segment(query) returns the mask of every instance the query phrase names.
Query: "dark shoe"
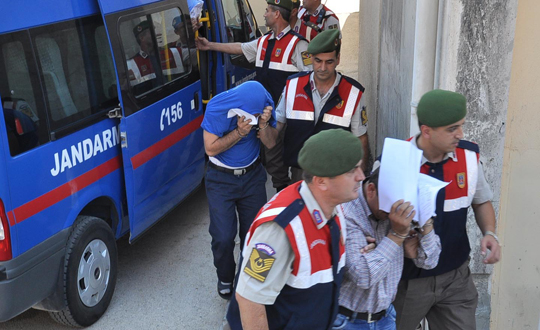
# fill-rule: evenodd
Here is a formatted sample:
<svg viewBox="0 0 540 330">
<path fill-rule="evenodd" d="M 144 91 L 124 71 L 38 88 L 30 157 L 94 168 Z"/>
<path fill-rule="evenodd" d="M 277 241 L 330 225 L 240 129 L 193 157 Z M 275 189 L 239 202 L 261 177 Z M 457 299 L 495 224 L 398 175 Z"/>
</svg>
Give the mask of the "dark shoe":
<svg viewBox="0 0 540 330">
<path fill-rule="evenodd" d="M 219 280 L 218 279 L 217 288 L 218 293 L 222 299 L 230 300 L 232 296 L 232 283 L 225 283 Z"/>
</svg>

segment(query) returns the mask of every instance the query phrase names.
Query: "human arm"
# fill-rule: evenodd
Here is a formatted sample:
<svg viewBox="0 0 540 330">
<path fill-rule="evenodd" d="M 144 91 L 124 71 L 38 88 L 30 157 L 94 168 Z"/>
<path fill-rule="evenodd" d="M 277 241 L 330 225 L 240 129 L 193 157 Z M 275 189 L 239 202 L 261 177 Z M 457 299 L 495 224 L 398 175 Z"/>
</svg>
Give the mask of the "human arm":
<svg viewBox="0 0 540 330">
<path fill-rule="evenodd" d="M 366 106 L 364 104 L 366 100 L 362 97 L 351 119 L 351 129 L 352 133 L 359 137 L 359 138 L 362 143 L 363 153 L 361 168 L 365 174 L 369 166 L 370 153 L 368 135 L 367 136 L 368 123 Z"/>
<path fill-rule="evenodd" d="M 488 201 L 481 204 L 472 204 L 472 206 L 475 216 L 477 224 L 484 236 L 481 241 L 481 253 L 485 257 L 483 261 L 486 264 L 493 264 L 499 261 L 501 256 L 501 249 L 499 244 L 496 239 L 491 235 L 485 233 L 489 231 L 489 232 L 495 233 L 495 213 L 491 201 Z M 487 255 L 486 249 L 490 249 L 490 253 Z"/>
<path fill-rule="evenodd" d="M 242 50 L 241 43 L 221 43 L 211 42 L 203 37 L 199 37 L 195 40 L 197 49 L 201 51 L 216 51 L 225 53 L 230 54 L 243 54 Z"/>
<path fill-rule="evenodd" d="M 251 127 L 250 123 L 252 121 L 249 119 L 246 120 L 244 116 L 238 116 L 237 123 L 238 127 L 233 130 L 224 136 L 220 137 L 205 130 L 203 130 L 203 139 L 204 143 L 205 151 L 208 156 L 213 157 L 229 149 L 233 146 L 244 137 L 246 137 L 250 133 Z"/>
<path fill-rule="evenodd" d="M 413 235 L 405 240 L 404 245 L 405 256 L 413 260 L 416 267 L 426 269 L 432 269 L 437 266 L 441 250 L 441 246 L 440 239 L 433 229 L 433 220 L 429 219 L 420 232 L 412 231 Z"/>
<path fill-rule="evenodd" d="M 373 228 L 364 209 L 358 199 L 343 205 L 344 213 L 347 222 L 346 261 L 347 277 L 358 287 L 366 290 L 375 286 L 387 277 L 396 261 L 402 258 L 401 246 L 399 246 L 387 237 L 383 237 L 377 244 L 375 248 L 368 253 L 362 253 L 368 244 L 368 237 L 373 236 Z M 381 226 L 378 230 L 383 236 L 389 226 L 388 222 L 378 224 Z"/>
<path fill-rule="evenodd" d="M 269 121 L 272 115 L 272 107 L 268 106 L 264 108 L 263 113 L 259 116 L 258 120 L 259 132 L 258 136 L 263 144 L 269 149 L 273 148 L 275 146 L 278 135 L 278 130 L 270 125 Z"/>
<path fill-rule="evenodd" d="M 292 64 L 297 68 L 299 72 L 305 71 L 309 71 L 313 70 L 311 56 L 308 55 L 307 50 L 308 46 L 308 42 L 304 40 L 300 40 L 296 45 L 291 60 Z"/>
<path fill-rule="evenodd" d="M 274 304 L 275 300 L 285 285 L 291 273 L 292 265 L 294 258 L 294 254 L 285 232 L 277 223 L 270 221 L 260 225 L 254 232 L 252 236 L 243 248 L 242 255 L 243 260 L 238 275 L 238 280 L 236 290 L 236 297 L 241 296 L 243 299 L 262 306 Z M 242 322 L 247 321 L 260 321 L 261 315 L 255 317 L 243 314 L 255 312 L 260 312 L 260 308 L 248 303 L 245 309 L 240 308 Z M 263 264 L 263 269 L 251 266 L 255 263 L 261 264 L 261 259 L 264 259 Z M 265 216 L 263 211 L 260 217 Z M 245 329 L 252 329 L 248 327 L 244 326 Z"/>
<path fill-rule="evenodd" d="M 242 325 L 243 329 L 250 330 L 265 330 L 269 329 L 266 311 L 265 305 L 256 303 L 249 300 L 236 293 L 236 297 L 239 307 L 241 318 Z"/>
</svg>

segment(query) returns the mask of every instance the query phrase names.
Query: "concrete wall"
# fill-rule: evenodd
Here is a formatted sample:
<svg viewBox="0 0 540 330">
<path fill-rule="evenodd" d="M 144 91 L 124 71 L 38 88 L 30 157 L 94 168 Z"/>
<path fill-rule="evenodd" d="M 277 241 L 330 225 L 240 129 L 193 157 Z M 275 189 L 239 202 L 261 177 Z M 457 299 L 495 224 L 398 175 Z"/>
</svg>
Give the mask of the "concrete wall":
<svg viewBox="0 0 540 330">
<path fill-rule="evenodd" d="M 410 109 L 412 88 L 412 75 L 414 48 L 415 16 L 416 1 L 398 1 L 384 0 L 378 1 L 360 0 L 359 65 L 359 79 L 366 88 L 366 100 L 369 122 L 369 131 L 372 153 L 377 157 L 382 151 L 382 145 L 385 137 L 409 138 Z"/>
<path fill-rule="evenodd" d="M 468 114 L 465 126 L 466 138 L 479 144 L 486 177 L 494 193 L 493 204 L 497 214 L 499 208 L 504 142 L 514 35 L 517 0 L 511 1 L 501 0 L 485 2 L 479 2 L 475 0 L 462 0 L 461 21 L 457 59 L 456 85 L 455 90 L 462 92 L 468 99 Z M 481 232 L 476 225 L 474 218 L 470 213 L 468 225 L 468 232 L 472 249 L 472 257 L 471 267 L 479 293 L 479 302 L 477 312 L 477 325 L 479 329 L 489 329 L 490 301 L 489 275 L 494 267 L 483 265 L 480 253 Z"/>
<path fill-rule="evenodd" d="M 506 118 L 506 136 L 504 148 L 504 160 L 502 175 L 499 232 L 503 247 L 503 258 L 495 268 L 492 285 L 492 306 L 491 329 L 540 329 L 539 321 L 540 315 L 540 258 L 538 254 L 540 247 L 540 213 L 536 205 L 540 199 L 538 165 L 540 161 L 540 79 L 540 66 L 538 62 L 540 55 L 540 40 L 537 35 L 540 30 L 540 3 L 535 0 L 520 0 L 518 7 L 509 95 L 508 114 Z"/>
</svg>

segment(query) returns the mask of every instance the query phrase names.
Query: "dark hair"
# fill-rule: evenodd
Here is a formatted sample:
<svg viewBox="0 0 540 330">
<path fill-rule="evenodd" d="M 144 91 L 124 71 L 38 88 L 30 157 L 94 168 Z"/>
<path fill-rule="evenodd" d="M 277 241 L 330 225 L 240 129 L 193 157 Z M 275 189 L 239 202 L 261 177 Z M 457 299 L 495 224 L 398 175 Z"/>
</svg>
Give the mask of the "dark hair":
<svg viewBox="0 0 540 330">
<path fill-rule="evenodd" d="M 378 189 L 379 172 L 380 166 L 372 172 L 365 180 L 366 183 L 372 183 L 374 184 L 376 189 Z"/>
<path fill-rule="evenodd" d="M 302 174 L 303 179 L 307 184 L 308 182 L 308 184 L 312 182 L 314 175 L 304 170 Z"/>
<path fill-rule="evenodd" d="M 290 18 L 291 14 L 291 11 L 279 6 L 268 4 L 270 5 L 267 5 L 275 11 L 279 11 L 283 19 L 288 22 Z"/>
</svg>

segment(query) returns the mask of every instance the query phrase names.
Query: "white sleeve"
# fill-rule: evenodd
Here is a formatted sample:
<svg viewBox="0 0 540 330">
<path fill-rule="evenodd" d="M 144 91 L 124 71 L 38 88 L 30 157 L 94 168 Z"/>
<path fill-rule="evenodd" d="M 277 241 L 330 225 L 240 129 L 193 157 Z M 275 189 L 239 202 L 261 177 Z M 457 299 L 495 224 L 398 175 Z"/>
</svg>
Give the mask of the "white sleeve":
<svg viewBox="0 0 540 330">
<path fill-rule="evenodd" d="M 367 119 L 367 112 L 364 100 L 364 97 L 362 97 L 352 117 L 351 122 L 351 132 L 356 136 L 361 136 L 367 133 L 368 124 Z"/>
<path fill-rule="evenodd" d="M 333 16 L 329 16 L 326 20 L 323 27 L 323 31 L 325 31 L 329 29 L 338 29 L 340 32 L 340 39 L 342 38 L 342 34 L 341 32 L 339 20 L 335 17 Z"/>
<path fill-rule="evenodd" d="M 286 118 L 286 97 L 285 95 L 286 91 L 286 87 L 284 87 L 283 91 L 279 100 L 279 102 L 276 108 L 276 117 L 277 121 L 282 123 L 286 123 L 287 119 Z"/>
<path fill-rule="evenodd" d="M 259 304 L 270 305 L 274 303 L 277 297 L 285 285 L 291 274 L 294 258 L 294 254 L 284 229 L 274 222 L 270 221 L 259 226 L 253 234 L 248 245 L 243 248 L 243 260 L 240 271 L 236 292 L 244 298 Z"/>
<path fill-rule="evenodd" d="M 257 53 L 257 46 L 259 38 L 249 42 L 242 43 L 241 45 L 242 51 L 247 60 L 251 63 L 255 62 Z"/>
<path fill-rule="evenodd" d="M 292 64 L 300 71 L 311 71 L 312 69 L 311 58 L 307 59 L 303 59 L 302 53 L 307 54 L 308 42 L 304 40 L 300 40 L 296 45 L 295 49 L 294 50 L 292 60 Z"/>
</svg>

